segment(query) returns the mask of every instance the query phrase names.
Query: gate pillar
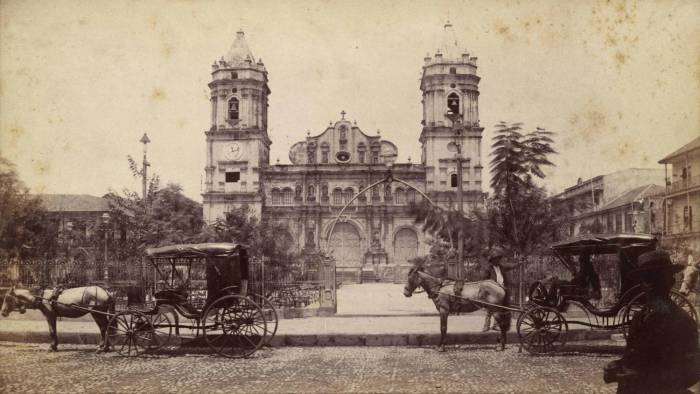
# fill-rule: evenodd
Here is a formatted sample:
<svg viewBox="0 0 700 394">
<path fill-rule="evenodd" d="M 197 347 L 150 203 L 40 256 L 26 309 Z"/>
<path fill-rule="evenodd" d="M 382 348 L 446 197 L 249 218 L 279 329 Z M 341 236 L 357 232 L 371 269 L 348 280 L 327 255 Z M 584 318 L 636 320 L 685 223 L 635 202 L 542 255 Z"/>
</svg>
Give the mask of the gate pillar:
<svg viewBox="0 0 700 394">
<path fill-rule="evenodd" d="M 324 256 L 321 262 L 321 273 L 320 277 L 321 281 L 321 287 L 319 315 L 331 315 L 337 313 L 337 304 L 336 283 L 335 279 L 336 275 L 336 268 L 335 261 L 332 257 Z"/>
</svg>

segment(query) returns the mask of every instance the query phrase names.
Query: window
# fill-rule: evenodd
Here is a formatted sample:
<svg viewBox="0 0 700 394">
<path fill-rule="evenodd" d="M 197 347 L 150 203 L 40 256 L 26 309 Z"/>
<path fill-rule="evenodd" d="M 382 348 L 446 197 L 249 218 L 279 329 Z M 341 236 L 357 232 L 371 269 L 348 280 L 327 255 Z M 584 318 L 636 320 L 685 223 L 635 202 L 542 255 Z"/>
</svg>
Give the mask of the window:
<svg viewBox="0 0 700 394">
<path fill-rule="evenodd" d="M 278 189 L 274 188 L 276 189 L 272 189 L 271 194 L 271 204 L 274 205 L 281 205 L 282 201 L 282 192 Z"/>
<path fill-rule="evenodd" d="M 315 164 L 316 162 L 316 153 L 315 149 L 309 149 L 307 152 L 308 157 L 307 158 L 308 164 Z"/>
<path fill-rule="evenodd" d="M 372 154 L 372 164 L 379 164 L 379 152 L 377 151 L 373 151 Z"/>
<path fill-rule="evenodd" d="M 449 73 L 452 74 L 456 74 L 456 67 L 452 67 L 449 69 Z"/>
<path fill-rule="evenodd" d="M 458 176 L 456 173 L 452 173 L 450 176 L 450 184 L 452 188 L 458 187 Z"/>
<path fill-rule="evenodd" d="M 416 190 L 412 189 L 409 189 L 407 193 L 407 199 L 409 203 L 413 203 L 417 201 L 417 194 Z"/>
<path fill-rule="evenodd" d="M 404 205 L 406 202 L 406 194 L 403 188 L 397 188 L 395 191 L 395 203 L 398 205 Z"/>
<path fill-rule="evenodd" d="M 353 189 L 351 188 L 346 188 L 344 193 L 343 194 L 343 205 L 348 204 L 353 197 L 354 193 Z"/>
<path fill-rule="evenodd" d="M 237 72 L 232 72 L 231 75 L 231 79 L 238 79 L 238 75 Z"/>
<path fill-rule="evenodd" d="M 358 154 L 359 163 L 364 164 L 365 162 L 365 151 L 359 151 Z"/>
<path fill-rule="evenodd" d="M 324 164 L 328 164 L 328 151 L 324 151 L 326 150 L 322 151 L 322 163 Z"/>
<path fill-rule="evenodd" d="M 460 100 L 459 96 L 455 93 L 450 93 L 448 96 L 447 100 L 447 104 L 448 110 L 454 114 L 459 114 L 460 112 Z"/>
<path fill-rule="evenodd" d="M 229 119 L 232 120 L 238 120 L 239 118 L 239 101 L 238 99 L 234 97 L 229 100 L 228 105 L 228 111 Z"/>
<path fill-rule="evenodd" d="M 235 183 L 239 181 L 240 179 L 240 172 L 236 171 L 235 172 L 231 171 L 233 172 L 226 172 L 225 175 L 225 182 L 228 183 Z"/>
<path fill-rule="evenodd" d="M 292 205 L 293 191 L 291 188 L 286 188 L 282 190 L 282 204 L 285 205 Z"/>
<path fill-rule="evenodd" d="M 333 190 L 332 195 L 333 201 L 333 205 L 342 205 L 343 199 L 343 194 L 342 189 L 338 188 L 337 188 Z"/>
<path fill-rule="evenodd" d="M 683 218 L 684 230 L 692 230 L 692 207 L 690 206 L 685 206 L 683 210 Z"/>
</svg>

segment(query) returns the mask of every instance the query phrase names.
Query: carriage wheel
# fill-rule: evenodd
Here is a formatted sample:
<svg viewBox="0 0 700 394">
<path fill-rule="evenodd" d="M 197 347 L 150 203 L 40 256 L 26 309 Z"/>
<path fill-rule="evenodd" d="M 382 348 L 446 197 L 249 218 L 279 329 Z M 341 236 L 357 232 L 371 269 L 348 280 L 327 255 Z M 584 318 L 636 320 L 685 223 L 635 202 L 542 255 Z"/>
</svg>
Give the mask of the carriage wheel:
<svg viewBox="0 0 700 394">
<path fill-rule="evenodd" d="M 520 340 L 521 346 L 531 353 L 546 353 L 560 349 L 566 342 L 568 331 L 568 325 L 565 319 L 556 309 L 548 307 L 536 307 L 522 312 L 517 322 L 517 332 Z"/>
<path fill-rule="evenodd" d="M 215 300 L 207 309 L 203 315 L 202 323 L 204 338 L 209 347 L 221 355 L 230 358 L 238 358 L 247 357 L 259 349 L 264 344 L 267 326 L 263 310 L 253 301 L 249 298 L 236 295 L 228 295 Z"/>
<path fill-rule="evenodd" d="M 670 294 L 671 300 L 682 309 L 692 317 L 696 324 L 698 323 L 698 318 L 697 313 L 693 305 L 687 297 L 676 291 L 672 290 Z"/>
<path fill-rule="evenodd" d="M 646 297 L 646 293 L 642 292 L 632 298 L 624 308 L 621 324 L 621 330 L 625 339 L 627 339 L 629 334 L 629 330 L 633 317 L 643 309 L 645 303 Z"/>
<path fill-rule="evenodd" d="M 642 310 L 646 301 L 647 292 L 643 292 L 632 298 L 625 308 L 622 319 L 622 331 L 625 338 L 627 340 L 630 324 L 635 314 Z M 684 296 L 675 290 L 671 290 L 670 295 L 671 300 L 690 316 L 697 323 L 698 322 L 697 313 L 692 303 Z"/>
<path fill-rule="evenodd" d="M 173 326 L 171 321 L 168 317 L 167 314 L 158 310 L 154 315 L 150 316 L 153 329 L 153 335 L 152 340 L 149 346 L 149 350 L 156 350 L 162 348 L 168 344 L 172 335 Z"/>
<path fill-rule="evenodd" d="M 108 340 L 110 345 L 120 354 L 126 356 L 136 356 L 141 354 L 148 350 L 151 345 L 154 331 L 150 319 L 142 313 L 134 311 L 125 311 L 116 314 L 110 321 L 108 331 Z"/>
<path fill-rule="evenodd" d="M 261 307 L 266 324 L 266 329 L 265 344 L 269 345 L 272 339 L 275 335 L 277 330 L 278 324 L 278 316 L 277 311 L 273 304 L 267 298 L 259 294 L 255 294 L 250 297 Z"/>
</svg>

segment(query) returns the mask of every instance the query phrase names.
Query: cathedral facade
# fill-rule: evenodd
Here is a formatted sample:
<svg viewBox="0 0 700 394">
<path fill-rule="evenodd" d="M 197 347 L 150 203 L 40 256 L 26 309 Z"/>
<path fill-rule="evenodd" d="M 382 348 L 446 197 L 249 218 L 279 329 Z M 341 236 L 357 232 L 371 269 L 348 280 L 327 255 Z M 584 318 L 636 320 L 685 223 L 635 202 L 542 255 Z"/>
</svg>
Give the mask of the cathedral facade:
<svg viewBox="0 0 700 394">
<path fill-rule="evenodd" d="M 207 153 L 205 189 L 203 195 L 204 219 L 211 223 L 233 207 L 248 205 L 262 219 L 278 220 L 288 224 L 288 233 L 280 236 L 290 237 L 300 252 L 319 248 L 331 251 L 336 262 L 337 272 L 345 281 L 391 280 L 412 257 L 428 254 L 426 237 L 410 212 L 409 205 L 426 195 L 436 204 L 457 209 L 460 172 L 462 181 L 462 208 L 467 213 L 483 202 L 482 184 L 481 141 L 483 128 L 479 127 L 477 58 L 447 45 L 432 56 L 425 56 L 421 81 L 423 113 L 422 128 L 415 133 L 421 144 L 421 162 L 395 163 L 399 147 L 378 135 L 368 135 L 341 113 L 338 120 L 314 135 L 309 133 L 289 148 L 290 164 L 269 164 L 269 151 L 272 141 L 267 129 L 269 87 L 267 70 L 260 59 L 256 61 L 248 46 L 243 32 L 239 32 L 229 51 L 212 65 L 211 98 L 211 127 L 205 132 Z M 406 182 L 381 183 L 358 196 L 367 187 L 386 178 L 390 170 L 393 178 Z M 340 210 L 354 198 L 352 203 L 339 218 Z"/>
</svg>

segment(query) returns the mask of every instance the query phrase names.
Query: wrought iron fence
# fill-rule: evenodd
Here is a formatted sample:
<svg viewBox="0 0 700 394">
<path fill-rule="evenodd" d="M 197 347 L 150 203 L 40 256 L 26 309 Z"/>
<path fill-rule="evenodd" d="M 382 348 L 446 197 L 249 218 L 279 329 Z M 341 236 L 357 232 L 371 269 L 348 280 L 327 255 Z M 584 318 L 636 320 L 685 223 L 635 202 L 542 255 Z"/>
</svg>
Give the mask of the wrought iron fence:
<svg viewBox="0 0 700 394">
<path fill-rule="evenodd" d="M 267 259 L 251 259 L 249 268 L 250 286 L 251 292 L 265 296 L 277 307 L 297 308 L 318 304 L 323 291 L 323 285 L 321 280 L 319 263 L 308 263 L 303 266 L 288 266 L 272 264 Z"/>
</svg>

